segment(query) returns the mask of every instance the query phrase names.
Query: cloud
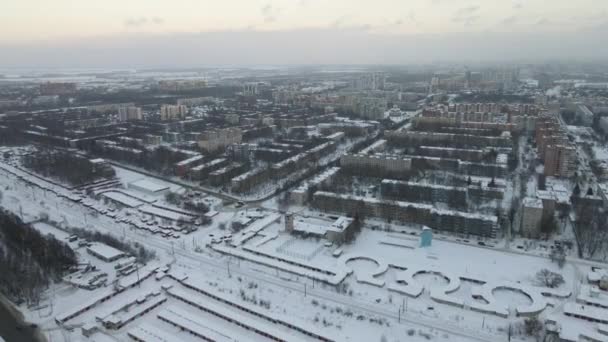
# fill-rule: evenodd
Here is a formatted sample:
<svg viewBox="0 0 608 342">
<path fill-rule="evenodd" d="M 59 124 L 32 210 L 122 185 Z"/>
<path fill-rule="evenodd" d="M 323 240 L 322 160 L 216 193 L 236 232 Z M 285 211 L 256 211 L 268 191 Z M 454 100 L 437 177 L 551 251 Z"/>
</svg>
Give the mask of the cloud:
<svg viewBox="0 0 608 342">
<path fill-rule="evenodd" d="M 480 9 L 480 6 L 476 6 L 478 5 L 474 6 L 470 6 L 461 8 L 456 11 L 456 14 L 459 15 L 467 15 L 476 12 Z"/>
<path fill-rule="evenodd" d="M 538 19 L 536 23 L 534 24 L 539 25 L 546 25 L 551 24 L 551 21 L 548 19 L 544 17 L 539 19 Z"/>
<path fill-rule="evenodd" d="M 518 17 L 516 16 L 510 16 L 504 19 L 500 22 L 503 25 L 511 25 L 517 22 L 518 21 Z"/>
<path fill-rule="evenodd" d="M 400 26 L 406 23 L 407 22 L 411 23 L 418 24 L 417 18 L 415 13 L 414 11 L 410 11 L 408 15 L 402 18 L 398 18 L 393 21 L 392 25 L 396 26 Z"/>
<path fill-rule="evenodd" d="M 145 17 L 139 17 L 135 18 L 128 18 L 125 22 L 125 26 L 132 27 L 137 27 L 145 25 L 148 21 L 149 20 Z"/>
<path fill-rule="evenodd" d="M 415 12 L 414 11 L 410 11 L 410 12 L 407 17 L 409 21 L 413 22 L 414 23 L 418 23 L 417 17 Z"/>
<path fill-rule="evenodd" d="M 478 13 L 480 6 L 467 6 L 469 7 L 464 7 L 457 10 L 454 14 L 452 18 L 452 22 L 458 23 L 462 23 L 466 26 L 470 25 L 477 21 L 481 17 Z"/>
<path fill-rule="evenodd" d="M 349 19 L 348 18 L 347 16 L 341 16 L 332 22 L 330 25 L 331 28 L 339 28 L 344 27 L 345 22 Z"/>
<path fill-rule="evenodd" d="M 164 19 L 160 17 L 155 16 L 153 17 L 149 17 L 141 16 L 139 17 L 132 17 L 125 20 L 124 24 L 126 27 L 135 28 L 143 27 L 149 25 L 161 25 L 164 23 Z"/>
<path fill-rule="evenodd" d="M 275 22 L 277 19 L 277 15 L 281 12 L 281 8 L 274 6 L 270 3 L 268 3 L 262 7 L 261 10 L 264 22 L 269 23 Z"/>
<path fill-rule="evenodd" d="M 513 9 L 514 9 L 518 10 L 523 9 L 523 3 L 519 1 L 514 1 L 513 4 Z"/>
<path fill-rule="evenodd" d="M 164 19 L 160 17 L 158 17 L 154 16 L 156 17 L 152 17 L 151 22 L 158 25 L 162 25 L 164 23 Z"/>
</svg>

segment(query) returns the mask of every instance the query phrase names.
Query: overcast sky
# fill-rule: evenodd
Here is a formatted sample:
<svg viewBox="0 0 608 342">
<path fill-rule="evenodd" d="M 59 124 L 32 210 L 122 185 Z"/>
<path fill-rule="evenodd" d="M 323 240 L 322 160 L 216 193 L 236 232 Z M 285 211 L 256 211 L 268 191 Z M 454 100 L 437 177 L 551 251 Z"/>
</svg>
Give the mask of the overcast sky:
<svg viewBox="0 0 608 342">
<path fill-rule="evenodd" d="M 195 66 L 209 64 L 233 64 L 388 63 L 392 64 L 450 60 L 563 59 L 574 58 L 599 60 L 608 57 L 608 0 L 242 0 L 2 0 L 0 17 L 0 67 L 50 66 L 104 67 Z"/>
</svg>

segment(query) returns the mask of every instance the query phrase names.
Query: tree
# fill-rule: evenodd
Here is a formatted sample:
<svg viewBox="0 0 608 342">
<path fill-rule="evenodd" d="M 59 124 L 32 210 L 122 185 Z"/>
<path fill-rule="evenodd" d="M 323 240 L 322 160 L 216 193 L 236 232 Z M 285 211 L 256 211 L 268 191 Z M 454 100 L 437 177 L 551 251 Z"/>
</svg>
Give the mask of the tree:
<svg viewBox="0 0 608 342">
<path fill-rule="evenodd" d="M 566 259 L 566 255 L 564 247 L 561 244 L 557 246 L 550 252 L 550 258 L 552 262 L 556 262 L 561 269 L 565 265 Z"/>
<path fill-rule="evenodd" d="M 59 281 L 67 270 L 77 263 L 76 254 L 68 245 L 50 235 L 45 236 L 15 215 L 7 211 L 0 210 L 0 234 L 2 241 L 0 248 L 0 292 L 16 301 L 24 300 L 30 303 L 37 303 L 40 297 L 40 293 L 48 286 L 51 281 Z"/>
<path fill-rule="evenodd" d="M 580 197 L 581 190 L 579 184 L 577 183 L 574 188 L 573 191 L 572 196 L 575 197 Z"/>
<path fill-rule="evenodd" d="M 175 192 L 169 192 L 165 194 L 165 199 L 167 202 L 168 203 L 175 205 L 180 205 L 181 203 L 181 196 Z"/>
<path fill-rule="evenodd" d="M 545 286 L 551 288 L 556 288 L 563 284 L 564 282 L 563 276 L 559 273 L 553 272 L 547 269 L 542 269 L 536 273 L 536 280 L 541 286 Z"/>
<path fill-rule="evenodd" d="M 608 227 L 607 222 L 608 218 L 608 214 L 596 208 L 591 212 L 589 220 L 582 220 L 578 219 L 575 223 L 575 229 L 576 237 L 579 249 L 579 257 L 593 258 L 597 257 L 600 252 L 604 252 L 604 259 L 606 259 L 606 251 L 608 251 Z"/>
<path fill-rule="evenodd" d="M 547 238 L 553 233 L 557 230 L 557 222 L 554 216 L 555 215 L 551 215 L 547 214 L 549 215 L 543 215 L 541 222 L 541 228 L 540 226 L 541 233 L 545 234 L 545 238 Z"/>
<path fill-rule="evenodd" d="M 538 340 L 539 339 L 541 334 L 544 329 L 542 321 L 539 319 L 537 315 L 533 316 L 525 319 L 524 324 L 525 331 L 526 335 L 531 336 L 529 337 L 534 337 Z"/>
</svg>

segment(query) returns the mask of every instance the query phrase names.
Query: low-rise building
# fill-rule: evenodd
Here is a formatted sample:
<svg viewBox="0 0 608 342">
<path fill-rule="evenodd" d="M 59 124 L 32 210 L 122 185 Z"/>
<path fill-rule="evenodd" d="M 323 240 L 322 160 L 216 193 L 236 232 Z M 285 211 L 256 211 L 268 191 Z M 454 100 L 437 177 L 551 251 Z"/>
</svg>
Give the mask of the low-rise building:
<svg viewBox="0 0 608 342">
<path fill-rule="evenodd" d="M 378 217 L 382 219 L 426 226 L 438 230 L 448 231 L 466 235 L 470 234 L 487 237 L 495 237 L 496 233 L 497 217 L 451 210 L 444 210 L 436 209 L 433 205 L 371 198 L 359 196 L 353 196 L 321 191 L 317 191 L 313 196 L 312 206 L 318 209 L 352 216 L 359 215 L 359 217 Z"/>
<path fill-rule="evenodd" d="M 93 243 L 87 248 L 87 252 L 97 258 L 106 262 L 112 262 L 121 258 L 125 256 L 125 253 L 119 250 L 105 244 L 101 243 Z"/>
<path fill-rule="evenodd" d="M 134 181 L 128 184 L 128 188 L 150 195 L 155 195 L 159 196 L 164 194 L 170 191 L 169 185 L 168 186 L 151 181 L 147 179 L 139 179 L 141 180 Z"/>
</svg>

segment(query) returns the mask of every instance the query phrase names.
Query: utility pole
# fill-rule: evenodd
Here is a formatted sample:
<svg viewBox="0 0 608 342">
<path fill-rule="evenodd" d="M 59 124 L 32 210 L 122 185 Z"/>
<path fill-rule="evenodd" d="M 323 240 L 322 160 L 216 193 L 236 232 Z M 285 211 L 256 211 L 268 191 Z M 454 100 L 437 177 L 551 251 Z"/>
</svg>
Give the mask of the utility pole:
<svg viewBox="0 0 608 342">
<path fill-rule="evenodd" d="M 304 290 L 305 298 L 307 295 L 307 285 L 308 284 L 304 283 Z"/>
</svg>

